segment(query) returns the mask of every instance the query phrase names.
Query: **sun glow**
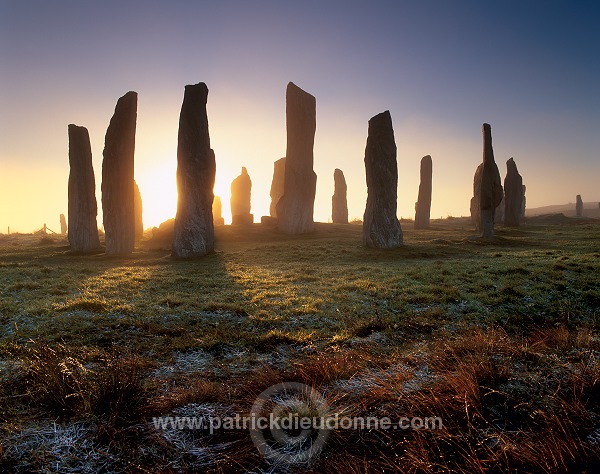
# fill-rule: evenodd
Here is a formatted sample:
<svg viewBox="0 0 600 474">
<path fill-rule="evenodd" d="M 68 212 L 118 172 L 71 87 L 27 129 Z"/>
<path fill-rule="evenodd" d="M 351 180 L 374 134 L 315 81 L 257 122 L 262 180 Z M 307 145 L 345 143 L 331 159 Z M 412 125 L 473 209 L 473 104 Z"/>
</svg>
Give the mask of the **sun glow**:
<svg viewBox="0 0 600 474">
<path fill-rule="evenodd" d="M 136 171 L 136 178 L 142 198 L 144 229 L 151 228 L 175 216 L 177 207 L 176 164 L 176 159 L 170 159 L 158 164 L 148 165 L 141 170 Z M 222 202 L 222 215 L 227 223 L 231 222 L 230 204 L 230 186 L 229 177 L 222 173 L 217 172 L 214 190 L 214 194 L 220 197 Z"/>
</svg>

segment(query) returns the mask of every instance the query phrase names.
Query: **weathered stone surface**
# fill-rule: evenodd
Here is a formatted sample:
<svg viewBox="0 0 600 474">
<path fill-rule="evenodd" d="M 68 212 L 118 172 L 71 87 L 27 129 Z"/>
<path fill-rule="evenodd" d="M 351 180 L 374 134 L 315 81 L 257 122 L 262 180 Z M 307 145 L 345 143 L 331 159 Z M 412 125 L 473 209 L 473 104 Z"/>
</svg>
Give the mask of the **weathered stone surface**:
<svg viewBox="0 0 600 474">
<path fill-rule="evenodd" d="M 420 166 L 420 181 L 418 199 L 415 208 L 415 216 L 414 227 L 417 229 L 424 229 L 429 227 L 430 221 L 430 214 L 432 190 L 432 160 L 430 155 L 427 155 L 422 158 Z"/>
<path fill-rule="evenodd" d="M 135 227 L 135 240 L 138 241 L 142 239 L 144 234 L 143 219 L 143 207 L 141 194 L 138 186 L 136 181 L 134 179 L 134 205 Z"/>
<path fill-rule="evenodd" d="M 252 182 L 245 167 L 242 167 L 241 174 L 232 181 L 231 186 L 231 197 L 230 201 L 232 220 L 232 225 L 248 225 L 253 223 L 253 216 L 250 212 L 251 208 L 251 196 Z"/>
<path fill-rule="evenodd" d="M 504 225 L 505 219 L 505 195 L 503 192 L 501 203 L 496 207 L 494 217 L 494 224 L 497 225 Z"/>
<path fill-rule="evenodd" d="M 205 255 L 214 250 L 214 228 L 212 212 L 213 196 L 216 168 L 214 151 L 210 147 L 210 138 L 206 108 L 208 93 L 206 84 L 186 85 L 179 123 L 177 158 L 178 162 L 177 173 L 178 201 L 172 248 L 172 256 L 178 258 L 187 258 Z"/>
<path fill-rule="evenodd" d="M 471 223 L 475 226 L 476 230 L 481 230 L 481 212 L 480 208 L 481 186 L 481 179 L 483 168 L 483 163 L 480 163 L 477 168 L 474 175 L 473 184 L 473 197 L 471 200 L 470 208 L 471 214 Z"/>
<path fill-rule="evenodd" d="M 222 216 L 222 203 L 220 197 L 215 195 L 213 201 L 212 207 L 213 219 L 213 224 L 216 226 L 220 226 L 224 225 L 224 219 Z"/>
<path fill-rule="evenodd" d="M 494 216 L 496 207 L 501 203 L 503 192 L 500 175 L 494 159 L 492 144 L 491 128 L 489 124 L 484 123 L 482 127 L 483 143 L 483 167 L 481 176 L 480 199 L 481 224 L 482 238 L 487 239 L 492 239 L 494 235 Z"/>
<path fill-rule="evenodd" d="M 334 193 L 332 197 L 332 222 L 337 223 L 348 224 L 347 192 L 347 186 L 343 172 L 339 169 L 335 169 L 334 174 Z"/>
<path fill-rule="evenodd" d="M 313 170 L 313 150 L 316 127 L 316 99 L 312 96 L 290 82 L 287 87 L 286 94 L 286 117 L 287 139 L 284 188 L 284 193 L 276 205 L 276 211 L 279 231 L 289 234 L 299 234 L 313 231 L 314 227 L 313 215 L 317 176 Z"/>
<path fill-rule="evenodd" d="M 102 195 L 103 221 L 105 232 L 105 244 L 107 254 L 126 254 L 133 251 L 135 243 L 134 181 L 134 163 L 135 141 L 137 110 L 137 92 L 130 91 L 118 100 L 115 110 L 106 133 L 103 155 L 102 180 Z"/>
<path fill-rule="evenodd" d="M 277 212 L 276 208 L 277 204 L 283 195 L 284 193 L 285 169 L 286 158 L 284 157 L 274 162 L 274 169 L 272 182 L 270 192 L 271 201 L 270 206 L 270 216 L 276 218 L 277 216 Z"/>
<path fill-rule="evenodd" d="M 68 230 L 68 228 L 65 216 L 64 214 L 60 214 L 60 219 L 61 233 L 62 235 L 66 235 Z"/>
<path fill-rule="evenodd" d="M 392 248 L 400 246 L 403 242 L 403 235 L 397 215 L 397 185 L 398 181 L 397 158 L 397 151 L 391 117 L 388 110 L 373 117 L 369 120 L 368 135 L 365 153 L 365 164 L 368 195 L 363 221 L 363 241 L 368 247 L 381 248 Z"/>
<path fill-rule="evenodd" d="M 68 128 L 70 173 L 68 183 L 68 239 L 72 252 L 85 252 L 97 250 L 100 246 L 97 223 L 97 204 L 95 192 L 95 180 L 92 162 L 92 155 L 89 134 L 86 128 L 70 124 Z"/>
<path fill-rule="evenodd" d="M 519 173 L 514 159 L 512 157 L 506 162 L 507 168 L 507 173 L 504 182 L 505 206 L 505 215 L 504 224 L 507 226 L 519 226 L 521 222 L 523 203 L 523 182 L 522 177 Z"/>
<path fill-rule="evenodd" d="M 577 195 L 576 198 L 576 216 L 578 217 L 582 217 L 583 215 L 583 202 L 581 196 L 582 195 Z"/>
<path fill-rule="evenodd" d="M 272 227 L 276 227 L 279 220 L 275 217 L 269 216 L 261 216 L 261 224 L 265 226 Z"/>
</svg>

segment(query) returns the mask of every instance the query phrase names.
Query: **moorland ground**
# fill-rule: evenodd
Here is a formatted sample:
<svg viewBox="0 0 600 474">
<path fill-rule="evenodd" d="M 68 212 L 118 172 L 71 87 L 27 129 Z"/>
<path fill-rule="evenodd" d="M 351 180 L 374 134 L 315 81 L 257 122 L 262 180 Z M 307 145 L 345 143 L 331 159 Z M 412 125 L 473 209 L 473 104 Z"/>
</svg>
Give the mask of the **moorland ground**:
<svg viewBox="0 0 600 474">
<path fill-rule="evenodd" d="M 0 235 L 0 469 L 9 472 L 443 472 L 530 472 L 593 471 L 600 466 L 600 341 L 597 322 L 600 310 L 600 224 L 591 220 L 532 221 L 518 228 L 498 228 L 493 242 L 477 240 L 466 218 L 433 221 L 430 230 L 415 231 L 404 221 L 405 246 L 390 251 L 363 248 L 360 225 L 317 224 L 315 233 L 289 237 L 257 224 L 248 228 L 227 226 L 216 228 L 216 251 L 203 258 L 186 261 L 173 260 L 162 243 L 143 241 L 134 254 L 124 257 L 69 255 L 65 237 Z M 151 421 L 155 416 L 247 413 L 260 391 L 283 380 L 310 384 L 326 396 L 331 405 L 354 415 L 441 417 L 442 430 L 342 430 L 333 432 L 319 457 L 302 466 L 274 466 L 260 457 L 246 430 L 209 432 L 157 428 Z"/>
</svg>

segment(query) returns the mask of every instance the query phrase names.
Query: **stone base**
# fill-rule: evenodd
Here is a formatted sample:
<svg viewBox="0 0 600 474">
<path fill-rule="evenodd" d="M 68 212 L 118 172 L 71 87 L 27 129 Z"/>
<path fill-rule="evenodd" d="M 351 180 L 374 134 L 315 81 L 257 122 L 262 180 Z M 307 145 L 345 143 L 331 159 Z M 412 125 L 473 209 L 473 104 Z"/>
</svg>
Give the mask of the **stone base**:
<svg viewBox="0 0 600 474">
<path fill-rule="evenodd" d="M 213 222 L 214 226 L 223 226 L 224 224 L 224 218 L 220 217 L 222 218 L 213 218 Z"/>
<path fill-rule="evenodd" d="M 494 239 L 494 210 L 485 210 L 481 209 L 481 228 L 482 232 L 481 237 L 484 239 Z"/>
<path fill-rule="evenodd" d="M 276 217 L 268 216 L 262 216 L 261 219 L 261 224 L 264 225 L 269 226 L 273 226 L 273 227 L 277 226 L 278 220 Z"/>
<path fill-rule="evenodd" d="M 236 215 L 232 216 L 232 225 L 249 225 L 253 224 L 254 220 L 253 219 L 253 214 L 247 214 L 245 215 Z"/>
</svg>

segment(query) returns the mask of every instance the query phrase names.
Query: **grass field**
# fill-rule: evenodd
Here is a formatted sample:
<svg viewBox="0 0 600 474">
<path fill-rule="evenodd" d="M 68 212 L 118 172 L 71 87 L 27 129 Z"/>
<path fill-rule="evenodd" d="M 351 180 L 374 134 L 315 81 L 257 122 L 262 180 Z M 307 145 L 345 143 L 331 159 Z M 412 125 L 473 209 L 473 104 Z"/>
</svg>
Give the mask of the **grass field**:
<svg viewBox="0 0 600 474">
<path fill-rule="evenodd" d="M 413 231 L 411 223 L 403 223 L 405 246 L 383 252 L 362 247 L 360 225 L 318 224 L 313 234 L 289 237 L 257 224 L 250 228 L 217 227 L 215 253 L 190 262 L 172 260 L 166 247 L 146 242 L 130 257 L 70 256 L 65 238 L 16 235 L 0 236 L 0 465 L 0 472 L 294 472 L 345 473 L 390 472 L 596 472 L 600 465 L 600 224 L 570 220 L 569 225 L 527 225 L 513 229 L 499 227 L 493 243 L 471 238 L 473 230 L 464 218 L 434 221 L 428 231 Z M 323 450 L 310 464 L 276 467 L 260 457 L 246 430 L 208 432 L 156 428 L 151 421 L 154 416 L 201 416 L 248 413 L 257 394 L 283 380 L 301 382 L 321 391 L 336 409 L 358 416 L 441 417 L 442 430 L 335 430 Z"/>
</svg>

